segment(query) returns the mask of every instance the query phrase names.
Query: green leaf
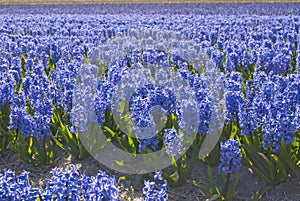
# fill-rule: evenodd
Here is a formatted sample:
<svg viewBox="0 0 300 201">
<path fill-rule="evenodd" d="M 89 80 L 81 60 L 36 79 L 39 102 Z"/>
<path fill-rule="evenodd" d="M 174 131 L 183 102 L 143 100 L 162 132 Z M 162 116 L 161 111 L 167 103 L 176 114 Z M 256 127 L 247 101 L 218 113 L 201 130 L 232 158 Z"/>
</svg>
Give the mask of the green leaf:
<svg viewBox="0 0 300 201">
<path fill-rule="evenodd" d="M 122 114 L 123 114 L 125 109 L 126 103 L 125 101 L 122 101 L 120 108 L 121 115 Z"/>
<path fill-rule="evenodd" d="M 145 172 L 143 172 L 143 173 L 138 171 L 134 168 L 129 165 L 130 166 L 125 165 L 128 163 L 126 162 L 124 162 L 115 160 L 114 162 L 119 166 L 125 169 L 126 170 L 127 170 L 136 174 L 145 174 Z"/>
<path fill-rule="evenodd" d="M 215 180 L 213 175 L 212 170 L 209 164 L 207 167 L 207 169 L 209 180 L 209 181 L 213 190 L 214 190 L 213 192 L 218 194 L 219 196 L 220 194 L 220 192 Z"/>
<path fill-rule="evenodd" d="M 299 179 L 300 177 L 300 167 L 298 167 L 289 157 L 286 161 L 289 167 L 293 174 L 295 174 Z"/>
<path fill-rule="evenodd" d="M 192 181 L 193 185 L 195 185 L 196 186 L 207 193 L 212 194 L 211 190 L 203 185 L 199 183 L 198 183 L 194 180 Z"/>
<path fill-rule="evenodd" d="M 270 179 L 273 183 L 275 181 L 275 177 L 276 173 L 275 165 L 274 165 L 273 161 L 270 160 L 266 155 L 262 153 L 258 153 L 265 161 L 267 163 L 269 170 L 270 175 Z"/>
<path fill-rule="evenodd" d="M 215 194 L 210 197 L 211 198 L 206 199 L 206 201 L 213 201 L 218 199 L 222 197 L 221 196 L 217 194 Z"/>
<path fill-rule="evenodd" d="M 181 164 L 180 169 L 185 170 L 187 167 L 187 154 L 183 154 L 182 158 L 181 159 Z"/>
<path fill-rule="evenodd" d="M 271 186 L 272 182 L 270 179 L 269 171 L 266 166 L 264 159 L 259 155 L 255 147 L 253 145 L 252 146 L 248 140 L 245 140 L 243 144 L 244 145 L 243 147 L 245 151 L 246 155 L 246 157 L 245 158 L 249 165 L 251 169 L 255 172 L 261 177 L 269 184 L 270 184 Z"/>
<path fill-rule="evenodd" d="M 42 164 L 45 164 L 47 160 L 45 156 L 46 156 L 44 148 L 42 148 L 40 144 L 35 137 L 30 137 L 30 141 L 31 139 L 33 144 L 31 144 L 33 145 L 29 147 L 32 148 L 34 152 L 33 152 L 35 156 L 39 159 L 39 162 L 40 160 Z"/>
<path fill-rule="evenodd" d="M 276 177 L 276 185 L 285 181 L 288 179 L 288 175 L 287 170 L 284 166 L 283 164 L 280 160 L 278 156 L 274 154 L 271 154 L 272 158 L 274 161 L 276 165 L 277 172 Z"/>
<path fill-rule="evenodd" d="M 52 135 L 51 137 L 53 138 L 51 138 L 55 143 L 55 144 L 61 148 L 61 149 L 65 151 L 65 149 L 64 145 L 57 139 L 58 138 Z M 58 131 L 57 130 L 57 132 L 58 132 Z"/>
<path fill-rule="evenodd" d="M 0 151 L 0 155 L 4 150 L 5 148 L 6 150 L 7 145 L 8 147 L 9 141 L 7 138 L 8 137 L 3 137 L 1 144 Z"/>
<path fill-rule="evenodd" d="M 68 149 L 68 150 L 72 155 L 73 156 L 77 159 L 79 159 L 80 154 L 79 147 L 71 141 L 68 143 L 69 148 Z"/>
<path fill-rule="evenodd" d="M 279 157 L 282 162 L 283 166 L 287 169 L 288 169 L 299 178 L 300 178 L 300 167 L 297 166 L 295 162 L 291 159 L 291 156 L 287 149 L 286 145 L 284 141 L 282 141 L 281 144 L 281 151 L 279 155 Z"/>
<path fill-rule="evenodd" d="M 136 154 L 136 149 L 135 144 L 133 138 L 129 135 L 127 136 L 129 145 L 131 147 L 132 153 Z"/>
<path fill-rule="evenodd" d="M 262 197 L 267 191 L 272 189 L 274 187 L 267 185 L 265 186 L 263 186 L 260 190 L 256 192 L 254 196 L 249 200 L 251 201 L 259 201 Z"/>
<path fill-rule="evenodd" d="M 105 130 L 106 131 L 112 136 L 110 137 L 113 137 L 115 136 L 115 132 L 110 129 L 110 128 L 106 126 L 103 127 Z"/>
<path fill-rule="evenodd" d="M 64 132 L 66 131 L 61 128 L 58 129 L 58 130 L 61 135 L 66 143 L 69 144 L 70 138 L 68 138 L 68 136 L 66 132 Z"/>
<path fill-rule="evenodd" d="M 126 165 L 121 161 L 119 161 L 115 160 L 115 163 L 120 166 L 122 167 Z"/>
<path fill-rule="evenodd" d="M 266 179 L 266 178 L 270 178 L 270 174 L 268 169 L 267 166 L 266 162 L 258 153 L 256 149 L 252 146 L 247 146 L 245 143 L 244 145 L 244 149 L 247 155 L 248 158 L 249 156 L 250 161 L 248 161 L 250 167 L 266 180 L 266 181 L 271 182 L 270 179 Z"/>
</svg>

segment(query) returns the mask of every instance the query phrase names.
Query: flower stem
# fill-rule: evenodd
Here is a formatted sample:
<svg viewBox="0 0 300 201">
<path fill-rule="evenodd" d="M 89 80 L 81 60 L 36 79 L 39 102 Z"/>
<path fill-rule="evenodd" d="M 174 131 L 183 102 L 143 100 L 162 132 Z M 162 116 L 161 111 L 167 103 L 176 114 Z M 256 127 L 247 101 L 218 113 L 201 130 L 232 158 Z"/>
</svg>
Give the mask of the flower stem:
<svg viewBox="0 0 300 201">
<path fill-rule="evenodd" d="M 227 197 L 228 190 L 230 179 L 231 174 L 229 172 L 226 176 L 226 181 L 223 191 L 223 193 L 222 193 L 225 198 Z"/>
</svg>

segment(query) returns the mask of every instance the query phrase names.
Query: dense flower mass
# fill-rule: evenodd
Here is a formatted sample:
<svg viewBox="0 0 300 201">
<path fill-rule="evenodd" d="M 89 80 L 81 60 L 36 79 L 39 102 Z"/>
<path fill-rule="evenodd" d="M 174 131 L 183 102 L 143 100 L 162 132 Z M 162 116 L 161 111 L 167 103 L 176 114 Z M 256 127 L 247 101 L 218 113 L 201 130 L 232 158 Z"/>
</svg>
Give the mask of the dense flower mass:
<svg viewBox="0 0 300 201">
<path fill-rule="evenodd" d="M 290 144 L 294 141 L 299 120 L 297 109 L 299 106 L 299 74 L 292 74 L 285 76 L 276 75 L 272 74 L 268 75 L 263 72 L 255 72 L 254 77 L 254 81 L 247 81 L 247 99 L 246 103 L 242 103 L 239 107 L 240 112 L 239 117 L 242 133 L 247 135 L 250 133 L 254 134 L 260 126 L 264 134 L 263 137 L 263 145 L 265 149 L 272 148 L 273 152 L 278 153 L 281 148 L 281 141 L 284 140 L 286 144 Z"/>
<path fill-rule="evenodd" d="M 81 179 L 81 183 L 82 187 L 81 186 L 82 191 L 82 195 L 85 200 L 105 200 L 118 201 L 119 199 L 118 200 L 119 193 L 118 186 L 114 177 L 109 177 L 105 172 L 99 171 L 99 173 L 95 176 L 89 177 L 85 175 L 83 175 Z"/>
<path fill-rule="evenodd" d="M 162 176 L 162 171 L 159 171 L 155 173 L 154 177 L 154 181 L 146 181 L 145 179 L 144 184 L 143 193 L 145 196 L 145 200 L 148 201 L 164 201 L 168 200 L 167 187 L 167 182 Z"/>
<path fill-rule="evenodd" d="M 80 186 L 79 184 L 80 180 L 78 171 L 76 167 L 72 166 L 69 170 L 67 170 L 64 172 L 58 168 L 54 168 L 51 172 L 52 173 L 52 177 L 51 178 L 46 180 L 46 191 L 45 193 L 46 197 L 50 197 L 51 195 L 51 199 L 64 200 L 66 199 L 71 200 L 80 200 Z"/>
<path fill-rule="evenodd" d="M 149 114 L 151 110 L 152 107 L 157 106 L 161 106 L 164 111 L 166 111 L 166 112 L 168 116 L 171 112 L 175 113 L 176 109 L 176 98 L 174 94 L 169 90 L 159 86 L 149 85 L 144 87 L 139 88 L 137 93 L 132 96 L 130 102 L 130 108 L 132 117 L 136 125 L 140 127 L 145 127 L 149 125 L 150 123 Z"/>
<path fill-rule="evenodd" d="M 93 200 L 106 201 L 104 200 L 118 201 L 119 191 L 118 186 L 114 177 L 109 177 L 105 172 L 99 171 L 98 175 L 96 176 L 89 177 L 84 174 L 81 175 L 73 164 L 70 169 L 63 171 L 57 168 L 51 169 L 52 177 L 46 180 L 46 188 L 44 189 L 35 188 L 31 186 L 29 178 L 29 172 L 24 171 L 17 177 L 14 172 L 10 170 L 4 170 L 4 174 L 0 173 L 0 196 L 1 200 L 10 200 L 14 201 L 21 200 L 28 200 L 32 201 L 41 200 L 51 201 L 53 200 L 62 201 L 69 200 L 73 201 L 80 200 Z"/>
<path fill-rule="evenodd" d="M 9 20 L 3 16 L 1 31 L 1 55 L 0 88 L 1 92 L 0 107 L 5 103 L 14 105 L 11 109 L 11 129 L 19 129 L 21 133 L 27 136 L 35 136 L 39 138 L 49 137 L 49 126 L 53 113 L 53 106 L 68 113 L 75 107 L 75 111 L 82 112 L 81 120 L 85 122 L 87 112 L 82 110 L 73 100 L 78 74 L 84 63 L 90 63 L 94 65 L 108 64 L 108 69 L 102 68 L 101 73 L 106 79 L 102 78 L 99 82 L 95 99 L 95 109 L 98 122 L 102 125 L 105 120 L 104 114 L 107 109 L 111 109 L 111 98 L 114 86 L 128 70 L 135 65 L 157 65 L 166 67 L 175 65 L 178 71 L 195 89 L 197 99 L 199 103 L 199 133 L 206 133 L 209 127 L 212 109 L 211 103 L 208 97 L 208 92 L 197 76 L 194 76 L 195 71 L 189 72 L 189 62 L 194 63 L 190 55 L 199 56 L 199 52 L 204 50 L 219 69 L 226 73 L 228 79 L 226 83 L 226 121 L 241 119 L 241 124 L 246 134 L 255 129 L 259 125 L 252 125 L 251 116 L 255 110 L 263 110 L 265 99 L 256 93 L 252 96 L 253 101 L 245 100 L 253 104 L 243 111 L 244 100 L 243 94 L 250 94 L 248 87 L 257 88 L 248 83 L 245 91 L 245 79 L 252 77 L 255 70 L 256 78 L 259 73 L 287 76 L 287 74 L 299 72 L 299 53 L 298 43 L 299 21 L 297 16 L 284 17 L 278 16 L 258 16 L 246 15 L 236 19 L 232 16 L 224 16 L 218 19 L 213 16 L 192 15 L 193 24 L 179 23 L 174 15 L 163 19 L 153 14 L 151 22 L 145 15 L 132 16 L 130 20 L 120 18 L 116 15 L 114 20 L 110 20 L 107 16 L 102 16 L 102 21 L 92 15 L 75 20 L 66 16 L 58 17 L 54 15 L 50 18 L 38 16 L 22 18 L 16 16 Z M 128 40 L 128 55 L 109 59 L 113 55 L 117 55 L 119 42 L 115 44 L 116 51 L 112 51 L 108 48 L 107 54 L 100 55 L 100 47 L 110 38 L 119 33 L 126 33 L 133 38 L 139 36 L 132 29 L 144 29 L 150 26 L 154 29 L 173 30 L 178 32 L 178 36 L 171 40 L 171 46 L 175 51 L 170 55 L 162 49 L 163 45 L 155 45 L 153 39 L 160 36 L 154 32 L 144 33 L 145 40 L 141 40 L 142 51 L 130 46 L 132 41 Z M 180 34 L 195 41 L 194 53 L 175 52 L 179 49 L 188 45 L 175 41 L 181 38 Z M 142 111 L 134 110 L 132 114 L 137 125 L 144 126 L 149 124 L 149 115 L 143 108 Z M 27 101 L 21 108 L 15 103 L 15 99 L 24 96 Z M 138 101 L 138 108 L 149 107 L 144 101 Z M 18 119 L 24 119 L 20 122 L 26 122 L 32 129 L 25 129 L 25 125 L 18 123 Z M 156 102 L 168 94 L 157 96 Z M 68 24 L 65 28 L 60 29 L 60 24 Z M 38 24 L 39 29 L 29 24 Z M 36 22 L 36 18 L 41 18 L 41 22 Z M 202 71 L 198 67 L 194 66 L 197 71 Z M 170 22 L 176 22 L 175 28 Z M 108 59 L 111 63 L 105 64 Z M 165 110 L 166 105 L 162 105 Z"/>
<path fill-rule="evenodd" d="M 99 125 L 107 139 L 103 145 L 111 143 L 126 151 L 139 155 L 164 149 L 169 157 L 180 156 L 187 151 L 181 159 L 188 162 L 177 166 L 184 169 L 194 161 L 190 151 L 183 147 L 193 141 L 185 139 L 191 134 L 197 134 L 195 139 L 204 139 L 210 134 L 220 134 L 227 138 L 236 138 L 240 141 L 231 139 L 221 144 L 221 154 L 219 170 L 223 175 L 239 171 L 242 157 L 239 142 L 252 142 L 255 151 L 267 155 L 273 163 L 286 163 L 281 150 L 293 151 L 288 166 L 299 164 L 300 94 L 300 4 L 294 3 L 267 4 L 263 3 L 250 4 L 207 4 L 101 5 L 51 5 L 22 6 L 0 5 L 0 154 L 7 149 L 13 150 L 27 161 L 35 164 L 52 163 L 58 147 L 69 152 L 77 158 L 83 158 L 94 146 L 84 147 L 79 136 L 83 132 L 88 139 L 92 139 L 95 133 L 88 133 L 90 122 Z M 97 176 L 81 175 L 74 166 L 67 170 L 53 169 L 44 190 L 35 188 L 30 185 L 27 171 L 17 176 L 9 169 L 0 174 L 0 200 L 118 200 L 119 194 L 116 180 L 100 170 Z M 145 181 L 143 190 L 146 200 L 167 200 L 167 182 L 162 177 L 160 172 L 156 172 L 153 181 Z M 275 172 L 288 172 L 297 169 L 293 166 L 284 171 Z M 245 149 L 245 155 L 252 153 Z"/>
<path fill-rule="evenodd" d="M 30 182 L 28 176 L 28 172 L 24 171 L 18 176 L 16 176 L 14 172 L 10 170 L 4 170 L 3 174 L 0 173 L 0 196 L 1 200 L 29 200 L 33 201 L 37 199 L 38 198 L 40 194 L 40 190 L 37 188 L 33 188 L 30 184 Z"/>
<path fill-rule="evenodd" d="M 242 105 L 244 101 L 243 97 L 242 84 L 242 78 L 241 73 L 232 72 L 229 76 L 228 80 L 226 84 L 226 109 L 226 121 L 228 122 L 233 121 L 237 121 L 238 117 L 238 110 L 240 106 L 241 105 Z"/>
</svg>

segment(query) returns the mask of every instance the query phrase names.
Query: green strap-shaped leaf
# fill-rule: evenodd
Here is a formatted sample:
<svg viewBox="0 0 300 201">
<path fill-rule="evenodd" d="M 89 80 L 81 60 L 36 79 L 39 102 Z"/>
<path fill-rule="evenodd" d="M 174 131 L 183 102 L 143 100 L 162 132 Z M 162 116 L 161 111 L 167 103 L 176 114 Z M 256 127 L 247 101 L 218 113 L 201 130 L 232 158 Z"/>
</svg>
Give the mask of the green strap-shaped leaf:
<svg viewBox="0 0 300 201">
<path fill-rule="evenodd" d="M 249 200 L 251 201 L 259 201 L 262 197 L 267 191 L 272 189 L 274 187 L 267 185 L 265 186 L 263 186 L 260 190 L 256 192 L 254 196 Z"/>
<path fill-rule="evenodd" d="M 211 190 L 203 185 L 199 183 L 198 183 L 194 180 L 192 181 L 193 185 L 195 185 L 196 186 L 207 193 L 212 194 Z"/>
<path fill-rule="evenodd" d="M 207 169 L 209 180 L 209 181 L 213 190 L 213 193 L 215 193 L 219 195 L 221 195 L 220 191 L 217 185 L 213 175 L 212 170 L 209 164 L 207 167 Z"/>
<path fill-rule="evenodd" d="M 269 159 L 264 153 L 258 153 L 258 155 L 262 157 L 265 161 L 269 169 L 270 176 L 270 180 L 273 182 L 275 182 L 276 168 L 274 162 Z"/>
<path fill-rule="evenodd" d="M 217 194 L 215 194 L 210 197 L 211 198 L 206 199 L 206 201 L 213 201 L 218 199 L 222 197 L 221 196 Z"/>
</svg>

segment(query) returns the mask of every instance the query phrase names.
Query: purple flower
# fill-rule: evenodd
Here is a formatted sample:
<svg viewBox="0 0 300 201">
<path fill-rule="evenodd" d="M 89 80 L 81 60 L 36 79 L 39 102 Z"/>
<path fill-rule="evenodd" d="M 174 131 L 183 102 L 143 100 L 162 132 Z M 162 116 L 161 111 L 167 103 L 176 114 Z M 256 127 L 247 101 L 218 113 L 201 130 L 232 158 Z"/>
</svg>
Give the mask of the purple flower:
<svg viewBox="0 0 300 201">
<path fill-rule="evenodd" d="M 162 171 L 159 171 L 155 173 L 154 177 L 154 181 L 144 181 L 144 184 L 143 193 L 145 196 L 145 200 L 148 201 L 164 201 L 168 200 L 167 187 L 167 181 L 163 179 L 162 175 Z"/>
<path fill-rule="evenodd" d="M 184 148 L 183 147 L 183 136 L 178 134 L 176 130 L 174 128 L 172 129 L 165 129 L 164 132 L 165 132 L 164 137 L 164 142 L 167 154 L 170 156 L 173 155 L 180 155 L 182 152 Z"/>
<path fill-rule="evenodd" d="M 221 150 L 220 163 L 218 167 L 219 172 L 226 175 L 226 174 L 235 173 L 239 171 L 241 167 L 241 161 L 242 157 L 241 154 L 241 150 L 239 147 L 238 141 L 233 139 L 229 139 L 224 143 L 221 142 Z"/>
<path fill-rule="evenodd" d="M 41 197 L 40 196 L 40 190 L 31 186 L 29 181 L 28 172 L 24 171 L 18 176 L 16 176 L 14 172 L 10 170 L 4 170 L 3 176 L 0 172 L 0 199 L 3 200 L 10 200 L 14 201 L 21 200 L 27 200 L 32 201 L 36 200 Z"/>
<path fill-rule="evenodd" d="M 153 138 L 143 139 L 139 139 L 139 148 L 138 152 L 140 153 L 145 151 L 148 146 L 153 150 L 154 150 L 154 151 L 158 149 L 159 142 L 157 138 L 155 137 L 151 137 Z"/>
<path fill-rule="evenodd" d="M 244 100 L 242 88 L 242 78 L 241 73 L 236 72 L 232 72 L 229 76 L 229 78 L 226 84 L 226 94 L 225 92 L 226 100 L 226 122 L 235 121 L 237 121 L 239 110 L 239 106 L 243 104 L 244 104 Z"/>
<path fill-rule="evenodd" d="M 113 92 L 113 85 L 107 81 L 106 82 L 105 77 L 102 77 L 101 81 L 100 79 L 99 81 L 95 98 L 95 110 L 97 118 L 98 123 L 101 125 L 103 124 L 105 120 L 104 118 L 104 114 L 106 110 L 111 109 L 111 105 Z"/>
<path fill-rule="evenodd" d="M 66 199 L 74 201 L 79 201 L 80 199 L 80 185 L 79 180 L 80 182 L 79 174 L 76 167 L 73 164 L 70 169 L 69 169 L 64 172 L 58 169 L 59 168 L 55 168 L 50 172 L 52 173 L 52 177 L 51 178 L 46 180 L 46 197 L 48 197 L 52 194 L 52 198 L 57 198 L 57 200 L 61 200 L 62 201 Z"/>
<path fill-rule="evenodd" d="M 81 179 L 81 184 L 82 195 L 85 200 L 101 200 L 99 201 L 105 200 L 118 201 L 119 199 L 118 200 L 119 193 L 118 186 L 114 177 L 109 177 L 105 172 L 99 171 L 97 176 L 88 177 L 84 173 Z"/>
<path fill-rule="evenodd" d="M 199 76 L 194 76 L 193 85 L 193 90 L 195 91 L 195 95 L 198 103 L 199 109 L 199 120 L 198 133 L 201 134 L 206 134 L 209 128 L 209 124 L 211 119 L 212 109 L 212 105 L 211 101 L 209 97 L 209 91 L 206 85 L 206 83 L 204 79 L 203 79 Z"/>
</svg>

